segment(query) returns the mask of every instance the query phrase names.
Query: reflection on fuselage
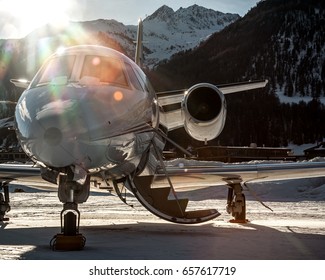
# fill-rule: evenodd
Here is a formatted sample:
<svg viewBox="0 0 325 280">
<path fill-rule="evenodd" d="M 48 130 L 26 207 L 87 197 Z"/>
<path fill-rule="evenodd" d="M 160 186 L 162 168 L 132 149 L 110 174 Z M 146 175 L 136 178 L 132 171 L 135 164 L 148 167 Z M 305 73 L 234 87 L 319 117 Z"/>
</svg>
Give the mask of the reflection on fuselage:
<svg viewBox="0 0 325 280">
<path fill-rule="evenodd" d="M 123 55 L 113 50 L 97 46 L 76 46 L 55 54 L 44 64 L 18 102 L 15 113 L 18 132 L 18 138 L 24 151 L 35 160 L 56 168 L 66 167 L 72 165 L 77 165 L 89 171 L 100 168 L 107 170 L 117 166 L 128 165 L 130 169 L 135 168 L 153 138 L 153 132 L 148 131 L 151 126 L 156 127 L 158 123 L 155 115 L 158 111 L 155 93 L 143 72 L 134 62 Z"/>
</svg>

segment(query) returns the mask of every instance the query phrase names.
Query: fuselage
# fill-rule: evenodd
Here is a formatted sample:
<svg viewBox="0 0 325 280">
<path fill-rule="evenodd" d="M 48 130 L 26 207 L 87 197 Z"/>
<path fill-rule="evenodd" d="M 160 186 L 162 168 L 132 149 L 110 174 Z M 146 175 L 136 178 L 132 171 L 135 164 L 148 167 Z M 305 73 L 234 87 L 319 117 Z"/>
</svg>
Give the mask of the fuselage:
<svg viewBox="0 0 325 280">
<path fill-rule="evenodd" d="M 154 134 L 151 129 L 158 126 L 158 111 L 155 93 L 142 70 L 131 60 L 122 54 L 109 48 L 97 46 L 75 46 L 63 50 L 52 55 L 37 73 L 30 85 L 24 92 L 17 103 L 15 115 L 17 130 L 17 135 L 23 149 L 32 159 L 53 168 L 62 168 L 70 166 L 78 166 L 90 173 L 103 170 L 110 172 L 112 176 L 119 176 L 123 173 L 133 172 L 144 153 L 148 149 Z"/>
</svg>

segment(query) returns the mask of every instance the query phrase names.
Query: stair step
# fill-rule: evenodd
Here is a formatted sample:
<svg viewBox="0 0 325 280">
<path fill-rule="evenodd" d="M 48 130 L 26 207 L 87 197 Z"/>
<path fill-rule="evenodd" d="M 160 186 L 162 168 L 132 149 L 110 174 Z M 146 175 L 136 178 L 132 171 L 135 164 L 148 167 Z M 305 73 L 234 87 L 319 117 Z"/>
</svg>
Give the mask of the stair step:
<svg viewBox="0 0 325 280">
<path fill-rule="evenodd" d="M 180 199 L 176 200 L 164 200 L 166 201 L 160 200 L 154 201 L 154 202 L 153 206 L 157 209 L 161 211 L 161 212 L 171 216 L 176 217 L 183 218 L 185 215 L 186 211 L 185 211 L 189 201 L 188 199 Z"/>
<path fill-rule="evenodd" d="M 98 186 L 98 189 L 112 191 L 114 190 L 113 187 L 109 186 Z"/>
<path fill-rule="evenodd" d="M 149 194 L 152 197 L 153 201 L 160 200 L 164 200 L 164 201 L 168 200 L 168 197 L 170 193 L 171 189 L 170 187 L 165 187 L 161 188 L 154 188 L 150 189 Z"/>
<path fill-rule="evenodd" d="M 188 199 L 170 200 L 168 199 L 171 189 L 170 187 L 154 188 L 142 188 L 143 184 L 138 190 L 146 200 L 146 201 L 158 210 L 159 210 L 163 213 L 173 216 L 179 217 L 183 217 L 185 215 L 185 211 L 188 203 Z"/>
<path fill-rule="evenodd" d="M 144 193 L 149 193 L 150 189 L 151 191 L 151 187 L 153 180 L 154 176 L 150 176 L 152 175 L 148 176 L 137 176 L 133 179 L 134 183 L 139 191 L 143 194 Z"/>
<path fill-rule="evenodd" d="M 221 214 L 215 209 L 201 209 L 203 210 L 188 211 L 186 212 L 185 217 L 189 219 L 198 219 L 212 215 L 214 215 L 218 216 Z M 220 214 L 219 215 L 215 215 L 218 214 Z"/>
</svg>

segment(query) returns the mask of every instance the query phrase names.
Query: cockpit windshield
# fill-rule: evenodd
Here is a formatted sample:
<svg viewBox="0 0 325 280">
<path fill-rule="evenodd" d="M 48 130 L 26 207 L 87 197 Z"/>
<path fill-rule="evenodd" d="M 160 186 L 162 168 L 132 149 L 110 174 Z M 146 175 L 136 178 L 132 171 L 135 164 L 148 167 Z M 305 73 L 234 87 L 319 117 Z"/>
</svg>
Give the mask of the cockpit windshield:
<svg viewBox="0 0 325 280">
<path fill-rule="evenodd" d="M 56 57 L 48 61 L 46 65 L 42 68 L 41 72 L 37 74 L 35 78 L 31 87 L 35 87 L 45 85 L 51 83 L 57 84 L 57 83 L 61 84 L 65 84 L 70 80 L 72 72 L 76 57 L 71 55 L 67 56 L 62 56 Z"/>
<path fill-rule="evenodd" d="M 128 86 L 127 80 L 125 76 L 121 62 L 117 59 L 108 57 L 89 55 L 85 57 L 84 62 L 81 73 L 80 81 L 84 81 L 88 79 L 96 80 L 100 84 L 111 84 L 121 86 Z"/>
</svg>

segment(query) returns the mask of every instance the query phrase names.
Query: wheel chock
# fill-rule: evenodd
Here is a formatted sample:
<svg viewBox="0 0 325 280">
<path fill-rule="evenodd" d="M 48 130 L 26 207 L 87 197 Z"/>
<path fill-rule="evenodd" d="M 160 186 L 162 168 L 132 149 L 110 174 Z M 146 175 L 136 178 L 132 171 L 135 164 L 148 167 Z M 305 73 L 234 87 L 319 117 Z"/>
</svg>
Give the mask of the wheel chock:
<svg viewBox="0 0 325 280">
<path fill-rule="evenodd" d="M 86 242 L 86 238 L 81 234 L 72 235 L 56 234 L 52 239 L 50 243 L 52 250 L 65 251 L 75 251 L 82 250 L 84 247 Z"/>
</svg>

